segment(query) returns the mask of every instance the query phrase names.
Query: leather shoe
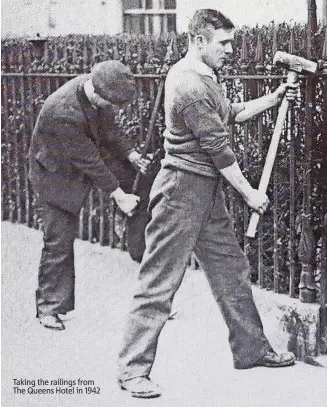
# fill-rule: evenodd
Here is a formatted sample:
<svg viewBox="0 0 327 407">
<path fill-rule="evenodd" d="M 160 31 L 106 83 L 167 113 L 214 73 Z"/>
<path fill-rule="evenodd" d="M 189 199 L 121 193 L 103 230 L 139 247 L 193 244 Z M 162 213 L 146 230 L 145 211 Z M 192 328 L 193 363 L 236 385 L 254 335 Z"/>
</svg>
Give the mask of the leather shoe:
<svg viewBox="0 0 327 407">
<path fill-rule="evenodd" d="M 278 354 L 277 353 L 273 351 L 268 351 L 265 356 L 254 364 L 254 366 L 271 367 L 285 367 L 289 366 L 294 365 L 295 361 L 295 357 L 293 353 L 289 352 Z"/>
<path fill-rule="evenodd" d="M 40 324 L 44 326 L 46 328 L 56 330 L 63 330 L 66 328 L 65 327 L 62 321 L 59 317 L 58 315 L 47 315 L 39 317 Z"/>
<path fill-rule="evenodd" d="M 128 391 L 133 397 L 140 398 L 153 398 L 161 396 L 162 392 L 159 386 L 151 381 L 147 376 L 140 376 L 142 377 L 137 377 L 127 380 L 123 381 L 119 381 L 121 389 Z"/>
</svg>

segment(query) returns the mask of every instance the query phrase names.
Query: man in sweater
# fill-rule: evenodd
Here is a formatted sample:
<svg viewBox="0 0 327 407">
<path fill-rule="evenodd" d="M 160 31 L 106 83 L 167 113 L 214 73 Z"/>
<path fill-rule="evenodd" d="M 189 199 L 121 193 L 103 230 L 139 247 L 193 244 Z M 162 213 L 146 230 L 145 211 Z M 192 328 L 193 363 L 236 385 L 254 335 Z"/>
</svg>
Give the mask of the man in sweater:
<svg viewBox="0 0 327 407">
<path fill-rule="evenodd" d="M 132 100 L 135 95 L 135 85 L 133 76 L 129 69 L 117 61 L 104 61 L 94 66 L 91 73 L 79 76 L 68 82 L 47 98 L 40 112 L 33 132 L 29 156 L 30 164 L 30 178 L 42 211 L 42 217 L 44 225 L 44 245 L 41 257 L 36 298 L 37 315 L 42 325 L 47 328 L 61 330 L 65 328 L 59 314 L 65 314 L 74 309 L 74 282 L 75 278 L 73 246 L 78 227 L 79 212 L 92 186 L 101 188 L 103 192 L 113 197 L 121 210 L 129 216 L 127 223 L 127 241 L 131 255 L 135 260 L 140 261 L 144 250 L 144 230 L 150 216 L 146 213 L 146 187 L 143 191 L 142 201 L 137 209 L 141 197 L 123 191 L 131 191 L 137 169 L 145 173 L 150 162 L 135 151 L 133 143 L 121 134 L 121 130 L 115 122 L 115 113 L 113 105 L 120 106 Z"/>
<path fill-rule="evenodd" d="M 250 207 L 262 215 L 269 203 L 266 194 L 252 188 L 243 175 L 228 142 L 228 124 L 247 120 L 280 103 L 286 91 L 288 100 L 295 100 L 298 85 L 288 88 L 284 83 L 273 93 L 249 102 L 233 104 L 226 99 L 214 72 L 220 69 L 232 53 L 234 24 L 217 10 L 204 9 L 196 12 L 189 25 L 189 49 L 186 57 L 173 66 L 167 76 L 165 92 L 165 109 L 166 125 L 164 146 L 166 154 L 151 190 L 149 207 L 153 214 L 146 232 L 146 248 L 141 266 L 137 289 L 128 318 L 123 345 L 119 357 L 119 381 L 121 388 L 130 392 L 132 396 L 145 398 L 160 396 L 161 390 L 149 377 L 156 354 L 159 335 L 169 315 L 174 296 L 182 281 L 190 254 L 194 251 L 208 280 L 215 299 L 221 310 L 229 331 L 229 340 L 235 368 L 244 369 L 256 366 L 278 367 L 291 365 L 295 362 L 293 353 L 276 354 L 264 334 L 261 320 L 253 299 L 249 277 L 250 269 L 247 259 L 238 244 L 225 203 L 222 182 L 222 176 L 238 191 Z"/>
</svg>

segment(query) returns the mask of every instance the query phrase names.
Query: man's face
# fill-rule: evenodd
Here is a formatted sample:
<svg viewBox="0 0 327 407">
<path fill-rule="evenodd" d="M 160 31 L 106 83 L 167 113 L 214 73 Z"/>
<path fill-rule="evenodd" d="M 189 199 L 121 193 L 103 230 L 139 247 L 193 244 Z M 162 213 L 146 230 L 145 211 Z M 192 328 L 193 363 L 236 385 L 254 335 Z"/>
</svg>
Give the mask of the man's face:
<svg viewBox="0 0 327 407">
<path fill-rule="evenodd" d="M 232 42 L 234 39 L 234 29 L 225 29 L 221 28 L 216 30 L 212 29 L 211 38 L 209 40 L 203 36 L 197 36 L 197 45 L 203 62 L 211 68 L 218 70 L 222 68 L 223 66 L 233 53 Z M 200 38 L 198 37 L 202 37 L 202 41 Z"/>
</svg>

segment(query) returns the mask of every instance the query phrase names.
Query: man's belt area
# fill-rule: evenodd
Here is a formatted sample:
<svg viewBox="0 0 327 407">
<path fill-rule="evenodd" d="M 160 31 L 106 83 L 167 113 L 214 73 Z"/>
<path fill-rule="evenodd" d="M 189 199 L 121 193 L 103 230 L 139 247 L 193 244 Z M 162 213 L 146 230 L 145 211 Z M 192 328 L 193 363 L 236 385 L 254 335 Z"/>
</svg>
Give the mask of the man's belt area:
<svg viewBox="0 0 327 407">
<path fill-rule="evenodd" d="M 185 153 L 168 153 L 166 152 L 165 156 L 161 164 L 163 168 L 174 168 L 190 172 L 209 177 L 217 177 L 217 172 L 209 155 L 203 152 Z"/>
</svg>

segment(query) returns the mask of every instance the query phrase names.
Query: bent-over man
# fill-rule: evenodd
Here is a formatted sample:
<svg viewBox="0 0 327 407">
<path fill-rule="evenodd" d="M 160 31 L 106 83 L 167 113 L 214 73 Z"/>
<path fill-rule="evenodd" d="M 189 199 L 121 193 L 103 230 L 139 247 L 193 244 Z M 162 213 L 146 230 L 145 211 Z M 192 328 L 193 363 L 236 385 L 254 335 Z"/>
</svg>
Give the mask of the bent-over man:
<svg viewBox="0 0 327 407">
<path fill-rule="evenodd" d="M 143 179 L 141 202 L 137 209 L 141 197 L 126 192 L 131 191 L 137 168 L 145 174 L 149 161 L 134 150 L 133 143 L 124 136 L 116 123 L 114 106 L 121 106 L 133 99 L 135 95 L 135 85 L 133 76 L 129 69 L 117 61 L 104 61 L 94 66 L 90 74 L 81 75 L 69 81 L 47 98 L 38 116 L 34 130 L 29 154 L 30 166 L 30 178 L 42 211 L 42 217 L 44 224 L 44 245 L 41 257 L 36 295 L 37 316 L 43 326 L 47 328 L 61 330 L 65 328 L 60 316 L 74 309 L 74 282 L 75 278 L 73 246 L 78 227 L 79 213 L 92 186 L 99 187 L 107 194 L 111 194 L 122 211 L 129 216 L 127 223 L 127 242 L 131 256 L 135 260 L 140 262 L 144 249 L 144 229 L 150 218 L 146 211 L 147 195 L 150 185 L 146 186 Z"/>
</svg>

